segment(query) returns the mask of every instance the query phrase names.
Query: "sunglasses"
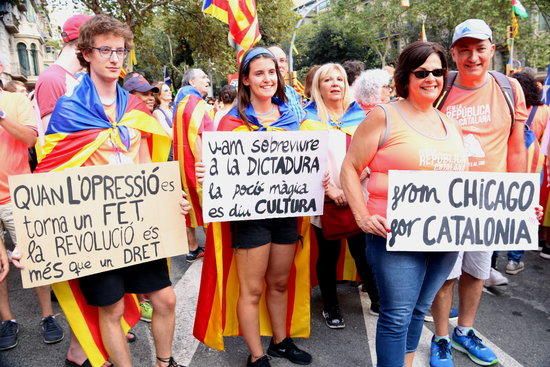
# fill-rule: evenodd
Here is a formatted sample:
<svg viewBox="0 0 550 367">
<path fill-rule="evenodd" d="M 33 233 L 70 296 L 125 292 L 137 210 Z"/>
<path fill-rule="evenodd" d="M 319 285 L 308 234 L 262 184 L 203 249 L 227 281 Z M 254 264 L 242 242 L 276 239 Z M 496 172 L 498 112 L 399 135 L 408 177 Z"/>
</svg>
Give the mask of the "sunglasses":
<svg viewBox="0 0 550 367">
<path fill-rule="evenodd" d="M 410 72 L 417 78 L 420 79 L 424 79 L 428 77 L 431 73 L 434 77 L 441 77 L 445 74 L 445 69 L 440 68 L 442 69 L 426 70 L 419 70 Z"/>
</svg>

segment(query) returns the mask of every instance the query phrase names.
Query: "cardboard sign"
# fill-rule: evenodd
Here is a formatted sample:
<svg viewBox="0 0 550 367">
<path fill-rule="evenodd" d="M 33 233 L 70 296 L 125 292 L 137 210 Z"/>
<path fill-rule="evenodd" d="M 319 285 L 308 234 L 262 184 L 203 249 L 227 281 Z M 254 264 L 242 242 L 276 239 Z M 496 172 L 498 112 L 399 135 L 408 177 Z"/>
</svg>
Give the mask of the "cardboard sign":
<svg viewBox="0 0 550 367">
<path fill-rule="evenodd" d="M 327 142 L 327 131 L 306 131 L 300 132 L 274 131 L 270 132 L 204 132 L 202 145 L 203 157 L 207 172 L 203 185 L 203 217 L 205 222 L 213 222 L 321 215 L 323 210 L 324 190 L 322 184 L 323 175 L 326 170 Z"/>
<path fill-rule="evenodd" d="M 66 170 L 60 173 L 48 173 L 11 176 L 9 180 L 17 240 L 17 244 L 22 253 L 22 281 L 25 288 L 40 286 L 163 258 L 184 254 L 188 251 L 184 217 L 180 213 L 181 189 L 177 162 L 136 165 L 115 165 L 84 167 Z"/>
<path fill-rule="evenodd" d="M 538 246 L 538 223 L 534 209 L 538 205 L 540 184 L 538 174 L 471 172 L 405 171 L 389 171 L 387 218 L 391 231 L 387 238 L 387 251 L 453 251 L 536 250 Z"/>
</svg>

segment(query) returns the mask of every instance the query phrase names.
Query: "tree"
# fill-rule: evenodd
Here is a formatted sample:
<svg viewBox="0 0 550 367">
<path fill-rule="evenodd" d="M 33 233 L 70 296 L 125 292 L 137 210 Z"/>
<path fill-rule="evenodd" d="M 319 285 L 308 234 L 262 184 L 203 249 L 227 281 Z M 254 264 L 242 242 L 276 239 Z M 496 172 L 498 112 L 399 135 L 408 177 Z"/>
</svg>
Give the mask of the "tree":
<svg viewBox="0 0 550 367">
<path fill-rule="evenodd" d="M 451 1 L 429 0 L 419 0 L 411 1 L 411 7 L 403 8 L 398 0 L 333 0 L 329 11 L 319 15 L 315 21 L 299 30 L 298 43 L 303 54 L 314 55 L 320 50 L 331 49 L 334 45 L 334 38 L 327 36 L 327 26 L 335 33 L 341 34 L 346 43 L 346 49 L 360 43 L 364 48 L 368 48 L 378 56 L 376 62 L 366 63 L 370 67 L 379 67 L 394 61 L 403 45 L 419 39 L 422 21 L 424 17 L 428 40 L 441 43 L 445 47 L 449 49 L 455 25 L 467 19 L 473 17 L 484 19 L 493 29 L 493 40 L 497 45 L 497 49 L 507 56 L 506 41 L 506 28 L 511 22 L 511 5 L 509 0 L 493 0 L 489 1 L 469 0 Z M 532 12 L 528 20 L 520 20 L 520 32 L 515 44 L 518 55 L 522 55 L 524 63 L 531 66 L 544 67 L 550 58 L 550 49 L 546 46 L 550 43 L 549 32 L 536 32 L 537 18 L 532 9 L 539 9 L 544 15 L 550 11 L 550 3 L 533 0 L 522 0 L 523 5 Z M 308 57 L 300 57 L 302 67 L 314 64 Z M 334 55 L 332 61 L 338 60 Z"/>
</svg>

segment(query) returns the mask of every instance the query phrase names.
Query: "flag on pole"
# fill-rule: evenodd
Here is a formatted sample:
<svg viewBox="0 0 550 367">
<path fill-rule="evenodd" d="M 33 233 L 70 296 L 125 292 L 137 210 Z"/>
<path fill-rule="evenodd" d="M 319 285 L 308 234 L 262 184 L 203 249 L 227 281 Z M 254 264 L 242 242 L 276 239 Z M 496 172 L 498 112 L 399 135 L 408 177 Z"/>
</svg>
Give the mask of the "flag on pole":
<svg viewBox="0 0 550 367">
<path fill-rule="evenodd" d="M 512 8 L 515 14 L 521 18 L 528 18 L 528 14 L 526 10 L 519 0 L 511 0 Z"/>
<path fill-rule="evenodd" d="M 229 25 L 229 37 L 235 43 L 237 50 L 237 59 L 240 61 L 245 52 L 256 44 L 261 38 L 256 8 L 255 0 L 204 0 L 202 9 L 205 14 L 208 14 Z"/>
<path fill-rule="evenodd" d="M 423 42 L 428 42 L 425 28 L 425 22 L 423 19 L 421 29 L 420 40 Z"/>
<path fill-rule="evenodd" d="M 542 100 L 546 105 L 550 105 L 550 65 L 549 63 L 547 70 L 547 74 L 543 88 L 543 95 Z"/>
<path fill-rule="evenodd" d="M 172 83 L 171 79 L 167 66 L 164 66 L 163 69 L 163 78 L 164 84 L 165 84 L 171 88 L 172 88 Z"/>
</svg>

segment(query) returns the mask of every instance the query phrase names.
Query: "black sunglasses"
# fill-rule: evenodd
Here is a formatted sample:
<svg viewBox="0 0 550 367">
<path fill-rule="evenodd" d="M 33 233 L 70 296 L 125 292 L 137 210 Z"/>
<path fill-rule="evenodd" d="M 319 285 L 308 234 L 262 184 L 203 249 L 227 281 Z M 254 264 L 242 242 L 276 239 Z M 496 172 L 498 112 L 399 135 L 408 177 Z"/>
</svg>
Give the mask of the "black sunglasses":
<svg viewBox="0 0 550 367">
<path fill-rule="evenodd" d="M 440 68 L 442 69 L 426 70 L 419 70 L 410 72 L 417 78 L 419 79 L 423 79 L 427 78 L 431 73 L 434 77 L 441 77 L 444 75 L 445 69 Z"/>
</svg>

